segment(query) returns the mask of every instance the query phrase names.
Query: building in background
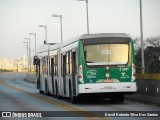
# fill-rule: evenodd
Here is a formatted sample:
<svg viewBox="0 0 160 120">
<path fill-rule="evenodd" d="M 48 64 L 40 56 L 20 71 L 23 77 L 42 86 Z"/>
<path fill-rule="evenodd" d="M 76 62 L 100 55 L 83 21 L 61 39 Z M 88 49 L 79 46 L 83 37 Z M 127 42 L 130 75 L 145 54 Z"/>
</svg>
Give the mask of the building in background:
<svg viewBox="0 0 160 120">
<path fill-rule="evenodd" d="M 0 69 L 3 70 L 16 71 L 20 72 L 24 71 L 28 71 L 28 58 L 24 55 L 20 58 L 16 59 L 2 58 L 0 60 Z M 32 68 L 33 71 L 34 67 L 33 65 L 32 65 L 33 70 Z"/>
</svg>

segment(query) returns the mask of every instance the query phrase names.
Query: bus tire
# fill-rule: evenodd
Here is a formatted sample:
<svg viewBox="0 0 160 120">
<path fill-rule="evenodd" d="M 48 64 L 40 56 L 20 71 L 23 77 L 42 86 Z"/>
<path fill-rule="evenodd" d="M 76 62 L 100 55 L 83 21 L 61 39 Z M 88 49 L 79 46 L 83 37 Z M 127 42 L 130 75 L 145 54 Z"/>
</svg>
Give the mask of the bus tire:
<svg viewBox="0 0 160 120">
<path fill-rule="evenodd" d="M 39 93 L 41 94 L 44 94 L 44 92 L 39 89 Z"/>
<path fill-rule="evenodd" d="M 122 95 L 120 95 L 118 99 L 117 98 L 118 102 L 122 103 L 123 101 L 124 103 L 124 98 L 125 98 L 124 94 Z"/>
<path fill-rule="evenodd" d="M 110 98 L 110 101 L 113 102 L 120 103 L 124 102 L 124 97 L 125 99 L 124 94 L 114 94 L 116 95 L 112 95 Z"/>
</svg>

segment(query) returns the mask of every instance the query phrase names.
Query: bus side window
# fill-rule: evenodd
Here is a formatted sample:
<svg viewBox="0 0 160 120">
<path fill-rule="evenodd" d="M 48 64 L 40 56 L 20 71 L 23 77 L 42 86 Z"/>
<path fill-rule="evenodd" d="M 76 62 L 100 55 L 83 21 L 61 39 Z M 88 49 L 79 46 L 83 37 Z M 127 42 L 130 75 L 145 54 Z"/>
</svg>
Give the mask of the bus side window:
<svg viewBox="0 0 160 120">
<path fill-rule="evenodd" d="M 53 56 L 53 75 L 55 75 L 55 56 Z"/>
<path fill-rule="evenodd" d="M 45 57 L 45 74 L 48 74 L 48 57 Z"/>
<path fill-rule="evenodd" d="M 63 76 L 65 76 L 67 71 L 66 68 L 66 55 L 63 55 Z"/>
<path fill-rule="evenodd" d="M 69 55 L 67 51 L 66 56 L 66 74 L 70 73 L 69 72 L 68 61 L 68 55 Z"/>
<path fill-rule="evenodd" d="M 68 52 L 68 66 L 67 64 L 68 68 L 68 74 L 70 74 L 70 52 Z"/>
<path fill-rule="evenodd" d="M 45 57 L 43 57 L 42 60 L 41 65 L 42 63 L 42 73 L 45 74 Z"/>
<path fill-rule="evenodd" d="M 78 57 L 77 53 L 78 55 L 77 49 L 75 53 L 76 61 L 76 68 L 75 69 L 77 74 L 78 68 Z"/>
<path fill-rule="evenodd" d="M 52 75 L 52 57 L 50 57 L 50 61 L 49 64 L 50 62 L 49 69 L 49 74 Z"/>
<path fill-rule="evenodd" d="M 54 56 L 54 75 L 56 75 L 56 56 Z"/>
<path fill-rule="evenodd" d="M 43 75 L 43 66 L 42 61 L 43 63 L 43 58 L 41 58 L 40 61 L 40 71 Z"/>
<path fill-rule="evenodd" d="M 72 52 L 69 52 L 69 73 L 71 76 L 72 72 L 72 63 L 71 59 L 72 57 L 71 56 Z"/>
<path fill-rule="evenodd" d="M 70 75 L 71 75 L 72 71 L 71 66 L 71 53 L 70 50 L 67 54 L 67 60 L 66 58 L 67 62 L 66 66 L 67 68 L 67 74 Z"/>
<path fill-rule="evenodd" d="M 78 69 L 77 64 L 78 66 L 77 59 L 77 51 L 73 51 L 75 52 L 72 52 L 72 64 L 73 62 L 72 66 L 73 70 L 71 71 L 75 72 L 76 75 L 77 73 L 77 67 Z M 73 74 L 73 73 L 72 72 L 72 74 Z"/>
<path fill-rule="evenodd" d="M 55 65 L 54 63 L 55 69 L 54 68 L 55 71 L 55 75 L 59 74 L 58 73 L 57 64 L 57 56 L 56 54 L 54 61 Z"/>
<path fill-rule="evenodd" d="M 54 68 L 53 56 L 51 59 L 51 70 L 50 75 L 53 75 L 53 66 Z"/>
</svg>

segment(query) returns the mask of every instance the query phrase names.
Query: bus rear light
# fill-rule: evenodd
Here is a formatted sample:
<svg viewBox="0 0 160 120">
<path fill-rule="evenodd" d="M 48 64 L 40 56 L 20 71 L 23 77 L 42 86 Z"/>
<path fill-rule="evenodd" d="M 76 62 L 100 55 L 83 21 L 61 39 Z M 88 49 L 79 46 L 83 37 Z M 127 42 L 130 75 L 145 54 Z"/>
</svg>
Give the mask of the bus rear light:
<svg viewBox="0 0 160 120">
<path fill-rule="evenodd" d="M 80 75 L 78 75 L 78 79 L 82 79 L 83 77 Z"/>
<path fill-rule="evenodd" d="M 136 78 L 136 68 L 134 64 L 132 62 L 132 78 L 131 82 L 133 82 Z"/>
<path fill-rule="evenodd" d="M 132 74 L 133 77 L 136 77 L 136 74 Z"/>
<path fill-rule="evenodd" d="M 78 80 L 81 82 L 79 83 L 84 83 L 83 78 L 83 68 L 81 64 L 79 67 L 78 76 Z"/>
</svg>

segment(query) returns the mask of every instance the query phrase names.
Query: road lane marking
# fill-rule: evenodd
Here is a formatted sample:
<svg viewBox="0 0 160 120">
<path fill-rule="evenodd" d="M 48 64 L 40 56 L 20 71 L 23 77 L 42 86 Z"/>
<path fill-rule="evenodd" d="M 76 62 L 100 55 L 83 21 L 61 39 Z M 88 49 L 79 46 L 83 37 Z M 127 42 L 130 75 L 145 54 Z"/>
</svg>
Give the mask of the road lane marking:
<svg viewBox="0 0 160 120">
<path fill-rule="evenodd" d="M 41 100 L 48 103 L 53 105 L 54 106 L 58 107 L 66 111 L 76 111 L 75 115 L 76 114 L 77 114 L 83 117 L 90 117 L 86 119 L 93 120 L 91 119 L 96 118 L 96 120 L 110 120 L 109 118 L 99 115 L 97 115 L 97 114 L 82 110 L 82 109 L 72 106 L 62 103 L 59 102 L 53 99 L 45 97 L 39 94 L 34 94 L 25 90 L 12 86 L 7 83 L 3 80 L 1 81 L 0 82 L 0 83 L 7 87 L 12 89 L 23 93 L 33 97 Z M 94 116 L 95 115 L 98 117 L 91 117 L 89 116 Z"/>
</svg>

